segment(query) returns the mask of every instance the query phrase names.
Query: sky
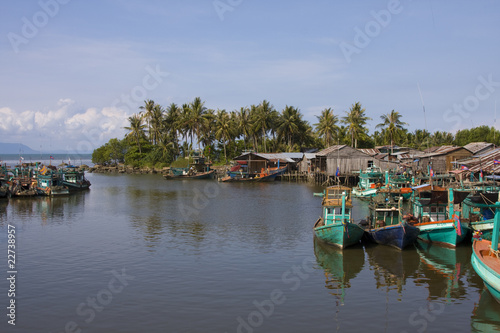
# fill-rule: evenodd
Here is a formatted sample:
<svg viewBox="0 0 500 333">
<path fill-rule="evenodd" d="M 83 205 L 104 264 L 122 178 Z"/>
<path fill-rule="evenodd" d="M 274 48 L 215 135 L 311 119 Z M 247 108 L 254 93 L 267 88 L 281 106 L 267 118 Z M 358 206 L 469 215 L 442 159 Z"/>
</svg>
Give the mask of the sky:
<svg viewBox="0 0 500 333">
<path fill-rule="evenodd" d="M 360 102 L 371 119 L 368 124 L 371 134 L 381 121 L 380 116 L 394 110 L 400 113 L 409 130 L 452 131 L 484 125 L 500 127 L 496 120 L 496 103 L 500 104 L 500 36 L 500 1 L 364 0 L 357 1 L 305 0 L 272 1 L 256 0 L 142 0 L 25 0 L 0 2 L 0 142 L 23 143 L 38 151 L 67 150 L 84 153 L 97 148 L 112 138 L 124 138 L 129 117 L 137 112 L 147 98 L 161 105 L 190 103 L 198 95 L 208 108 L 231 111 L 267 100 L 280 112 L 287 105 L 297 107 L 312 126 L 324 108 L 333 108 L 335 114 L 342 118 L 354 102 Z"/>
</svg>

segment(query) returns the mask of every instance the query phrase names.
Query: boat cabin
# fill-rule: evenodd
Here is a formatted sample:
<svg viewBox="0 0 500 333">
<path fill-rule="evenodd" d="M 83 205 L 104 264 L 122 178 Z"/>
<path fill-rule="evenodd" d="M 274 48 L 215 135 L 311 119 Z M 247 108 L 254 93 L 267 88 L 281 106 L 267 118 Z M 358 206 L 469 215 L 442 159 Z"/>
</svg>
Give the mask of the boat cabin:
<svg viewBox="0 0 500 333">
<path fill-rule="evenodd" d="M 323 216 L 325 225 L 346 223 L 351 222 L 351 211 L 352 207 L 351 194 L 351 188 L 343 186 L 331 186 L 331 187 L 326 188 L 322 203 L 323 207 Z"/>
</svg>

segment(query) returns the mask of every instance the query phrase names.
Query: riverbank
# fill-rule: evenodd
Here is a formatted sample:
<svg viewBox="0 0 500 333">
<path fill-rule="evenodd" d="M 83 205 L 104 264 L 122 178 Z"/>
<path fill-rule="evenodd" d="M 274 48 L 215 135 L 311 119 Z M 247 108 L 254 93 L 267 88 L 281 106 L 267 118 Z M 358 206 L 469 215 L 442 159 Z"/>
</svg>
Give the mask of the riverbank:
<svg viewBox="0 0 500 333">
<path fill-rule="evenodd" d="M 157 168 L 153 167 L 135 167 L 128 165 L 123 164 L 119 164 L 115 166 L 109 166 L 95 165 L 91 167 L 85 168 L 83 169 L 90 173 L 113 173 L 136 174 L 165 174 L 169 173 L 170 167 Z M 228 166 L 221 165 L 223 166 L 213 166 L 212 169 L 216 170 L 216 174 L 220 175 L 224 174 L 227 170 Z"/>
</svg>

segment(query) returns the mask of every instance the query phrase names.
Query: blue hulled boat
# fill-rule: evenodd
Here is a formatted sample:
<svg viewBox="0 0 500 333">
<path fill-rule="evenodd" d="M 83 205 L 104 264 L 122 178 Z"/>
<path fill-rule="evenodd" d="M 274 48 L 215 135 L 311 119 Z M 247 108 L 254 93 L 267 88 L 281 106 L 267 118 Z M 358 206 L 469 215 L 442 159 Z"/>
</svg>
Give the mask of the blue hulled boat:
<svg viewBox="0 0 500 333">
<path fill-rule="evenodd" d="M 401 197 L 396 201 L 388 194 L 380 193 L 372 199 L 369 206 L 370 210 L 370 214 L 365 231 L 370 240 L 378 244 L 391 246 L 402 250 L 407 246 L 414 243 L 419 234 L 419 229 L 407 223 L 402 218 L 402 204 L 403 198 Z"/>
</svg>

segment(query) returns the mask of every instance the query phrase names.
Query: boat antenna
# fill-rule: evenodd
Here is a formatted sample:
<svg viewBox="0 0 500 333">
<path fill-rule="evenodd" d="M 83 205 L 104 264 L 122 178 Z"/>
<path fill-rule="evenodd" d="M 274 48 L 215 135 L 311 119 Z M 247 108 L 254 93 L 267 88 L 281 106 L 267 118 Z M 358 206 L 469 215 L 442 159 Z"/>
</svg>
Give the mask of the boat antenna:
<svg viewBox="0 0 500 333">
<path fill-rule="evenodd" d="M 426 118 L 425 107 L 421 91 L 418 81 L 417 84 L 418 89 L 422 104 L 424 117 L 425 130 L 427 131 L 430 136 L 430 133 L 428 132 Z M 429 149 L 429 139 L 427 139 L 427 149 Z"/>
</svg>

